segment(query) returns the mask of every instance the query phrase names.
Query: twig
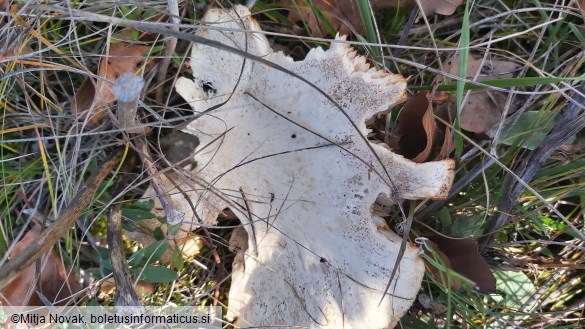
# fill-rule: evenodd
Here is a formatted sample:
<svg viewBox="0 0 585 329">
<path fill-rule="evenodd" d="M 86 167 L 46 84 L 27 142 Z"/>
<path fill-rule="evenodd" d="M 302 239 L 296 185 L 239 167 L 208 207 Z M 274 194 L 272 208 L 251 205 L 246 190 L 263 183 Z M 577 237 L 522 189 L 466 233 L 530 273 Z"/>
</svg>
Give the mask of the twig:
<svg viewBox="0 0 585 329">
<path fill-rule="evenodd" d="M 117 100 L 117 119 L 122 128 L 126 128 L 126 132 L 135 133 L 143 133 L 145 132 L 144 128 L 136 128 L 137 124 L 136 120 L 138 101 L 141 91 L 144 86 L 144 82 L 143 78 L 132 73 L 125 73 L 120 76 L 117 82 L 112 88 Z"/>
<path fill-rule="evenodd" d="M 175 50 L 177 43 L 177 38 L 173 36 L 170 36 L 166 43 L 165 50 L 158 72 L 157 81 L 157 88 L 155 94 L 155 98 L 157 102 L 162 103 L 164 88 L 162 88 L 165 80 L 170 62 Z M 171 29 L 178 32 L 179 30 L 178 24 L 180 24 L 179 9 L 177 0 L 168 0 L 168 9 L 171 23 L 178 25 L 171 28 Z"/>
<path fill-rule="evenodd" d="M 99 187 L 104 180 L 115 168 L 119 162 L 123 152 L 119 150 L 108 160 L 89 178 L 85 186 L 83 186 L 62 213 L 38 238 L 30 243 L 27 248 L 20 253 L 6 264 L 0 268 L 0 291 L 4 290 L 7 286 L 17 275 L 30 266 L 43 255 L 49 251 L 53 246 L 72 226 L 75 221 L 80 217 L 82 212 L 90 203 Z"/>
<path fill-rule="evenodd" d="M 129 274 L 128 265 L 125 258 L 124 245 L 122 240 L 121 227 L 121 214 L 122 204 L 118 203 L 111 208 L 107 228 L 107 238 L 112 269 L 113 274 L 116 286 L 116 306 L 142 306 L 142 305 L 133 287 L 132 281 Z M 136 313 L 141 313 L 138 309 Z"/>
<path fill-rule="evenodd" d="M 138 98 L 144 85 L 144 80 L 140 77 L 131 73 L 124 73 L 113 87 L 118 103 L 117 116 L 120 122 L 124 127 L 129 128 L 136 125 L 136 118 Z M 174 204 L 160 179 L 159 173 L 149 153 L 147 142 L 142 136 L 135 139 L 135 146 L 148 174 L 151 178 L 152 185 L 156 192 L 165 212 L 168 224 L 173 225 L 181 223 L 185 216 L 184 212 L 180 211 Z M 129 130 L 130 133 L 144 133 L 144 131 Z"/>
<path fill-rule="evenodd" d="M 151 179 L 152 185 L 160 201 L 166 216 L 168 224 L 173 225 L 181 223 L 185 217 L 185 213 L 178 208 L 173 201 L 160 178 L 160 174 L 157 169 L 149 153 L 147 143 L 144 138 L 137 138 L 135 142 L 136 143 L 136 147 L 145 167 L 147 173 Z"/>
</svg>

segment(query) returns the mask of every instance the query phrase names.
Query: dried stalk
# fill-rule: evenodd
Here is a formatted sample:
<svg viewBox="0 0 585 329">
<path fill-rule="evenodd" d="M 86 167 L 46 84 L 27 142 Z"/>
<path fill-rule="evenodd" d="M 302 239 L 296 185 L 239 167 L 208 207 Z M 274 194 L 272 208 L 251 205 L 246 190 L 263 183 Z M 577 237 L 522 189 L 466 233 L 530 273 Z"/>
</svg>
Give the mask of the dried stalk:
<svg viewBox="0 0 585 329">
<path fill-rule="evenodd" d="M 119 306 L 143 306 L 142 305 L 134 289 L 132 281 L 129 274 L 127 261 L 125 257 L 124 246 L 122 239 L 121 228 L 121 204 L 116 204 L 111 208 L 107 228 L 107 238 L 112 269 L 113 274 L 116 286 L 116 305 Z M 138 309 L 136 313 L 141 313 Z"/>
<path fill-rule="evenodd" d="M 122 128 L 128 128 L 128 132 L 133 133 L 140 133 L 133 130 L 131 127 L 136 126 L 136 117 L 138 101 L 141 91 L 144 85 L 144 79 L 131 73 L 126 73 L 122 75 L 113 89 L 118 101 L 118 111 L 117 113 L 118 119 L 123 126 Z M 160 178 L 159 173 L 149 152 L 146 140 L 142 137 L 135 138 L 135 146 L 149 176 L 167 217 L 167 222 L 171 225 L 180 224 L 186 215 L 176 207 Z"/>
<path fill-rule="evenodd" d="M 162 87 L 167 75 L 168 68 L 172 57 L 176 48 L 178 38 L 172 36 L 166 41 L 165 52 L 163 58 L 160 64 L 157 79 L 157 83 L 158 87 L 155 92 L 155 98 L 157 102 L 162 103 L 162 99 L 164 90 Z M 168 0 L 168 9 L 171 23 L 175 24 L 171 28 L 175 31 L 179 31 L 179 26 L 180 22 L 178 2 L 177 0 Z"/>
</svg>

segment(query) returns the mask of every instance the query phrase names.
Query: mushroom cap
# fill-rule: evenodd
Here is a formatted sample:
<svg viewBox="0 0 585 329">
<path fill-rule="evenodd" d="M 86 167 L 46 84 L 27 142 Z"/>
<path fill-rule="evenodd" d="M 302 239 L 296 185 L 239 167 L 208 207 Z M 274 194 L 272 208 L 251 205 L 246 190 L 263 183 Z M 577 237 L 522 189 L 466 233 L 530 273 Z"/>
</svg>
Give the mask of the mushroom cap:
<svg viewBox="0 0 585 329">
<path fill-rule="evenodd" d="M 340 328 L 388 328 L 392 328 L 411 305 L 420 287 L 425 269 L 415 246 L 407 246 L 387 295 L 382 297 L 398 255 L 402 238 L 390 231 L 383 219 L 372 215 L 372 206 L 378 197 L 387 201 L 402 199 L 441 198 L 446 196 L 453 180 L 454 163 L 450 160 L 417 164 L 391 152 L 388 147 L 367 141 L 366 120 L 404 100 L 406 85 L 403 77 L 373 68 L 346 43 L 344 37 L 337 37 L 328 50 L 313 48 L 303 61 L 296 61 L 280 52 L 274 52 L 246 7 L 236 6 L 231 10 L 211 9 L 203 18 L 205 25 L 198 28 L 197 35 L 249 52 L 249 57 L 199 44 L 193 44 L 191 62 L 194 79 L 180 78 L 176 84 L 176 90 L 200 116 L 182 131 L 198 135 L 201 144 L 195 156 L 198 165 L 173 199 L 194 223 L 216 224 L 217 214 L 229 207 L 242 222 L 244 230 L 234 235 L 242 241 L 243 257 L 237 257 L 232 274 L 228 311 L 239 326 L 261 326 L 269 325 Z M 257 61 L 257 56 L 273 64 Z"/>
</svg>

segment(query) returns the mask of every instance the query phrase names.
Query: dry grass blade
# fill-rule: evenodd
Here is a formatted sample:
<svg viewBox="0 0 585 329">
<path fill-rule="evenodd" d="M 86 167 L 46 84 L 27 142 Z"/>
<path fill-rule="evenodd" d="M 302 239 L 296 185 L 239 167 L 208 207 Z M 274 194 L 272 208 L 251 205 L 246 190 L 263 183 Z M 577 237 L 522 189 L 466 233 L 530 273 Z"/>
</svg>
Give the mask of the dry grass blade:
<svg viewBox="0 0 585 329">
<path fill-rule="evenodd" d="M 4 289 L 14 278 L 19 273 L 34 263 L 40 257 L 50 250 L 59 239 L 70 229 L 74 222 L 78 219 L 82 212 L 90 203 L 100 185 L 105 179 L 118 166 L 123 153 L 120 149 L 101 166 L 99 170 L 88 179 L 86 185 L 82 188 L 79 191 L 59 217 L 42 233 L 38 240 L 33 242 L 16 257 L 6 264 L 0 267 L 0 291 Z"/>
<path fill-rule="evenodd" d="M 171 59 L 174 54 L 177 44 L 177 37 L 170 37 L 166 44 L 165 50 L 164 57 L 160 64 L 157 80 L 157 85 L 162 86 L 164 82 L 167 78 L 167 72 Z M 177 31 L 179 30 L 178 26 L 180 22 L 178 0 L 168 0 L 168 9 L 170 17 L 171 22 L 176 26 L 171 27 Z M 156 99 L 159 103 L 162 102 L 164 88 L 156 88 Z"/>
</svg>

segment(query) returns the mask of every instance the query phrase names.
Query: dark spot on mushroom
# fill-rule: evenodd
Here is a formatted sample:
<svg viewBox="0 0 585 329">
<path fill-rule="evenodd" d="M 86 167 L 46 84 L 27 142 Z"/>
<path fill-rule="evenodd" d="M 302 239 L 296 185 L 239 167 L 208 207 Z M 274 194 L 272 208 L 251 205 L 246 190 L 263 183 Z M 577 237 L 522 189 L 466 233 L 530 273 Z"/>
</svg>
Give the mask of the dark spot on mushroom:
<svg viewBox="0 0 585 329">
<path fill-rule="evenodd" d="M 296 134 L 292 134 L 291 137 L 292 139 L 293 137 L 293 139 L 297 137 L 297 135 Z"/>
<path fill-rule="evenodd" d="M 202 88 L 204 92 L 205 92 L 209 95 L 210 94 L 217 94 L 217 89 L 214 88 L 212 83 L 210 82 L 203 82 L 202 84 Z"/>
</svg>

